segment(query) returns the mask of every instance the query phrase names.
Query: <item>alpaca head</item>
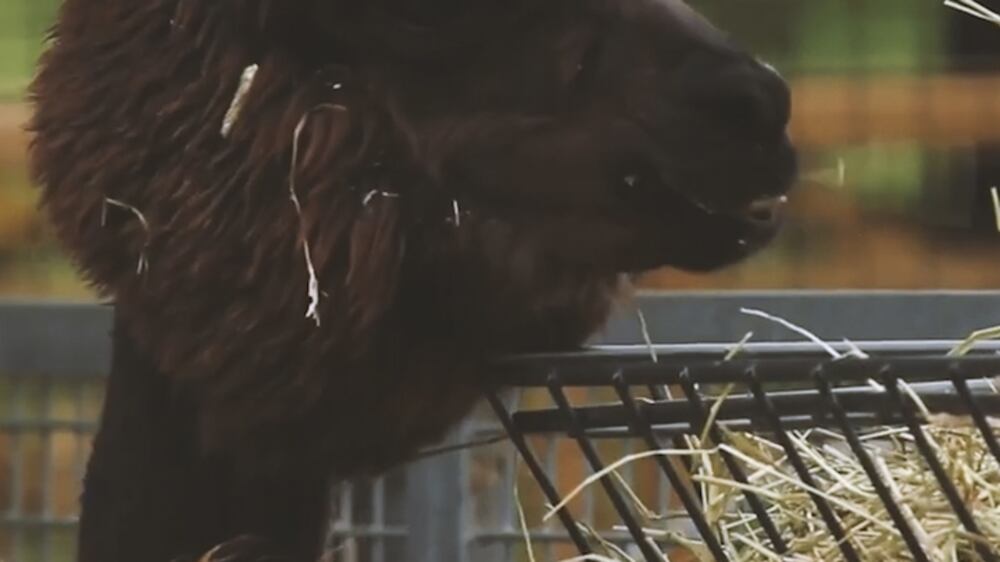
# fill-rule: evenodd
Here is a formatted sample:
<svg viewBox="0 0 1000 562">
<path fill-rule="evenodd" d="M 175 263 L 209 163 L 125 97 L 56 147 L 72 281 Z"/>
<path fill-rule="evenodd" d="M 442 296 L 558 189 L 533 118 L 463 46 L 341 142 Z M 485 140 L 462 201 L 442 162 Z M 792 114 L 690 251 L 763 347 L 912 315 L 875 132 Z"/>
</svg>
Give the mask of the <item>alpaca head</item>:
<svg viewBox="0 0 1000 562">
<path fill-rule="evenodd" d="M 352 74 L 394 131 L 392 150 L 413 165 L 397 190 L 414 200 L 423 220 L 449 220 L 454 212 L 465 216 L 468 229 L 508 229 L 548 260 L 600 271 L 635 272 L 662 265 L 705 271 L 734 262 L 763 246 L 778 229 L 780 204 L 794 177 L 795 157 L 786 132 L 790 108 L 789 89 L 776 71 L 745 53 L 679 0 L 552 0 L 544 2 L 438 1 L 389 0 L 344 19 L 331 5 L 314 9 L 315 35 L 347 46 L 356 52 Z"/>
<path fill-rule="evenodd" d="M 790 108 L 789 89 L 775 71 L 744 52 L 679 0 L 324 0 L 157 0 L 138 10 L 130 2 L 114 1 L 95 9 L 82 0 L 67 0 L 33 90 L 36 97 L 34 164 L 56 227 L 91 279 L 121 299 L 138 285 L 130 259 L 149 250 L 149 262 L 174 266 L 145 282 L 145 294 L 202 286 L 257 285 L 269 301 L 288 304 L 263 285 L 296 282 L 279 255 L 298 261 L 293 245 L 309 244 L 331 302 L 342 292 L 353 307 L 386 308 L 407 274 L 435 284 L 431 269 L 480 287 L 482 295 L 513 280 L 529 292 L 540 271 L 562 268 L 596 276 L 638 272 L 663 265 L 706 271 L 737 261 L 768 243 L 779 225 L 780 206 L 795 174 L 795 155 L 786 133 Z M 234 112 L 234 93 L 244 68 L 260 68 Z M 290 190 L 301 200 L 296 217 L 286 201 Z"/>
<path fill-rule="evenodd" d="M 287 445 L 288 424 L 342 428 L 349 436 L 322 436 L 323 447 L 340 446 L 342 459 L 375 455 L 368 442 L 348 455 L 353 412 L 384 425 L 370 429 L 391 457 L 428 439 L 457 418 L 477 395 L 466 370 L 448 367 L 458 354 L 470 362 L 507 351 L 577 345 L 604 322 L 621 275 L 664 265 L 706 271 L 739 260 L 765 244 L 776 232 L 781 197 L 794 178 L 795 156 L 785 132 L 790 96 L 780 76 L 745 53 L 678 0 L 149 0 L 65 1 L 32 89 L 35 105 L 32 165 L 56 232 L 92 282 L 115 299 L 133 337 L 148 350 L 161 370 L 183 382 L 201 404 L 201 424 L 208 441 L 264 447 L 257 428 L 272 431 L 274 449 Z M 239 79 L 258 69 L 242 90 Z"/>
</svg>

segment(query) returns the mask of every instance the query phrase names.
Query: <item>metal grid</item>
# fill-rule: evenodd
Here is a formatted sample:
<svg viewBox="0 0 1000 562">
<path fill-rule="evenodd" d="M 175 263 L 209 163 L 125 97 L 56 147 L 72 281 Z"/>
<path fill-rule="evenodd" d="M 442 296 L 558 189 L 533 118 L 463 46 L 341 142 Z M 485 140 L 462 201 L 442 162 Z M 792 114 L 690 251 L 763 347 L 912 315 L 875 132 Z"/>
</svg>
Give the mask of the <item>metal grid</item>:
<svg viewBox="0 0 1000 562">
<path fill-rule="evenodd" d="M 578 556 L 571 537 L 558 519 L 543 521 L 541 516 L 551 503 L 532 474 L 531 466 L 521 461 L 515 448 L 509 442 L 470 453 L 471 458 L 488 459 L 482 463 L 495 468 L 495 483 L 486 490 L 472 490 L 468 496 L 480 507 L 470 519 L 470 532 L 462 560 L 481 562 L 525 562 L 532 560 L 554 562 Z M 589 468 L 571 441 L 553 432 L 544 432 L 525 437 L 535 454 L 536 468 L 550 475 L 550 485 L 561 490 L 570 490 L 590 474 Z M 599 491 L 589 488 L 583 491 L 573 505 L 580 522 L 605 539 L 618 543 L 634 558 L 639 554 L 627 533 L 615 527 L 620 523 L 613 515 L 613 506 Z M 652 474 L 630 465 L 619 470 L 620 477 L 633 488 L 646 490 L 652 499 L 646 503 L 651 509 L 664 509 L 671 505 L 672 497 L 670 483 L 657 474 Z M 642 444 L 636 439 L 623 438 L 603 441 L 596 446 L 607 458 L 618 458 L 641 450 Z M 547 396 L 529 389 L 517 397 L 519 403 L 545 403 Z M 599 402 L 605 399 L 599 392 L 573 392 L 575 399 L 585 403 Z M 490 409 L 489 418 L 494 424 L 481 427 L 485 436 L 499 429 L 495 415 Z M 679 521 L 676 529 L 687 532 L 689 525 Z M 532 554 L 528 555 L 529 543 Z"/>
<path fill-rule="evenodd" d="M 76 499 L 79 494 L 79 485 L 89 453 L 89 437 L 95 428 L 93 404 L 102 387 L 99 379 L 82 377 L 72 381 L 33 376 L 14 376 L 0 380 L 0 398 L 4 402 L 0 417 L 0 540 L 0 559 L 7 552 L 12 560 L 52 560 L 72 546 L 76 520 Z"/>
<path fill-rule="evenodd" d="M 79 377 L 71 378 L 32 375 L 28 376 L 0 376 L 0 540 L 0 560 L 12 562 L 60 562 L 73 560 L 79 495 L 93 434 L 96 430 L 104 383 L 103 377 Z M 335 517 L 331 518 L 329 536 L 342 562 L 381 562 L 405 559 L 407 533 L 405 523 L 406 473 L 398 472 L 373 480 L 344 483 L 332 491 Z"/>
<path fill-rule="evenodd" d="M 90 441 L 96 428 L 104 381 L 102 377 L 77 377 L 73 379 L 34 375 L 0 377 L 0 489 L 0 560 L 12 562 L 67 562 L 73 559 L 80 487 L 90 449 Z M 383 562 L 403 559 L 406 548 L 406 472 L 397 472 L 378 479 L 345 483 L 332 491 L 335 517 L 330 520 L 329 539 L 343 562 Z"/>
<path fill-rule="evenodd" d="M 0 302 L 0 562 L 70 562 L 74 555 L 80 484 L 99 415 L 110 351 L 111 308 L 92 304 Z M 333 492 L 338 502 L 330 525 L 329 540 L 338 542 L 344 562 L 377 562 L 399 560 L 406 547 L 406 521 L 412 500 L 407 496 L 412 476 L 407 472 L 397 472 L 373 481 L 344 483 Z M 421 558 L 405 557 L 419 562 Z"/>
<path fill-rule="evenodd" d="M 407 533 L 405 507 L 402 502 L 406 495 L 406 474 L 398 471 L 384 477 L 371 480 L 346 483 L 336 487 L 331 494 L 332 511 L 334 515 L 331 519 L 326 550 L 336 554 L 338 560 L 345 562 L 385 562 L 405 559 Z"/>
<path fill-rule="evenodd" d="M 982 535 L 980 528 L 924 433 L 922 420 L 910 398 L 900 390 L 900 380 L 909 383 L 931 410 L 971 416 L 992 456 L 1000 463 L 1000 445 L 985 416 L 1000 413 L 1000 396 L 986 379 L 1000 373 L 999 345 L 983 345 L 974 356 L 959 358 L 945 356 L 958 342 L 900 341 L 859 344 L 873 358 L 840 360 L 820 357 L 815 344 L 748 344 L 738 360 L 720 361 L 729 348 L 715 345 L 658 346 L 658 364 L 649 360 L 648 350 L 633 347 L 515 360 L 500 385 L 545 389 L 551 398 L 551 407 L 509 407 L 496 393 L 489 400 L 550 505 L 561 505 L 562 498 L 555 471 L 528 439 L 538 433 L 563 435 L 574 442 L 593 473 L 604 473 L 610 457 L 600 451 L 601 440 L 631 438 L 640 440 L 646 451 L 663 451 L 669 438 L 674 449 L 687 448 L 681 436 L 708 433 L 715 444 L 727 443 L 726 429 L 768 433 L 783 449 L 802 484 L 816 490 L 815 482 L 788 433 L 797 428 L 828 427 L 841 431 L 915 560 L 930 558 L 875 466 L 870 451 L 861 444 L 858 433 L 865 427 L 902 424 L 910 430 L 916 448 L 967 534 Z M 668 544 L 647 533 L 625 486 L 608 474 L 599 483 L 617 518 L 614 527 L 626 531 L 602 537 L 634 551 L 634 558 L 660 562 Z M 700 541 L 715 560 L 731 560 L 732 553 L 723 548 L 721 536 L 708 524 L 702 503 L 685 482 L 682 470 L 664 457 L 655 457 L 656 465 L 674 495 L 687 515 L 688 537 Z M 591 523 L 594 515 L 585 509 L 562 508 L 557 515 L 579 555 L 594 554 L 593 537 L 581 523 Z M 790 529 L 779 528 L 773 521 L 766 501 L 749 490 L 743 496 L 777 554 L 787 553 Z M 845 560 L 861 560 L 830 502 L 820 494 L 809 494 Z M 570 402 L 573 388 L 605 388 L 614 393 L 614 402 Z M 747 485 L 747 468 L 732 454 L 720 455 L 734 481 Z M 717 403 L 702 391 L 709 385 L 736 385 L 742 390 Z M 997 560 L 997 553 L 983 542 L 975 547 L 982 561 Z M 881 383 L 881 390 L 868 382 L 871 378 Z M 845 344 L 838 350 L 846 354 L 852 347 Z"/>
</svg>

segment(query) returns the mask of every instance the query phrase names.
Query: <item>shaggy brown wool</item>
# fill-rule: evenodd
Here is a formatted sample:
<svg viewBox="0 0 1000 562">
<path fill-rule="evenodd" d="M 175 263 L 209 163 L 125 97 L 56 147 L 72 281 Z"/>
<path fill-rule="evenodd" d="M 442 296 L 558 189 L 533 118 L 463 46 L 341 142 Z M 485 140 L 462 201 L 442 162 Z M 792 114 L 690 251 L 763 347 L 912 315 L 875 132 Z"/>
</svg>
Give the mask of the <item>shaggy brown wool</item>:
<svg viewBox="0 0 1000 562">
<path fill-rule="evenodd" d="M 194 442 L 180 454 L 193 463 L 215 458 L 240 478 L 289 478 L 301 472 L 349 477 L 397 464 L 440 436 L 469 410 L 481 392 L 490 359 L 503 353 L 576 347 L 599 328 L 620 290 L 622 275 L 665 264 L 702 271 L 738 260 L 770 241 L 776 226 L 770 197 L 785 192 L 794 174 L 794 155 L 784 133 L 790 105 L 784 83 L 676 0 L 427 1 L 113 0 L 65 0 L 33 88 L 33 171 L 58 236 L 91 284 L 116 302 L 120 345 L 138 356 L 121 360 L 112 382 L 134 369 L 152 373 L 147 381 L 184 408 L 167 404 L 156 431 Z M 259 68 L 229 132 L 221 132 L 245 68 Z M 123 390 L 107 405 L 106 418 L 144 415 Z M 112 459 L 118 434 L 106 423 L 98 442 Z M 204 498 L 211 477 L 187 493 Z M 169 488 L 181 495 L 183 476 Z M 246 530 L 229 521 L 225 532 Z"/>
<path fill-rule="evenodd" d="M 596 329 L 603 319 L 616 286 L 616 275 L 548 264 L 533 244 L 502 224 L 485 230 L 477 216 L 467 216 L 461 229 L 447 225 L 447 199 L 421 217 L 431 222 L 408 234 L 426 180 L 403 169 L 406 163 L 390 157 L 385 121 L 358 83 L 333 68 L 317 71 L 282 50 L 254 56 L 255 45 L 238 40 L 227 3 L 177 2 L 113 3 L 95 11 L 70 0 L 34 89 L 38 110 L 33 121 L 35 176 L 44 187 L 44 203 L 62 240 L 95 287 L 115 299 L 136 339 L 153 353 L 159 368 L 199 401 L 202 432 L 207 447 L 245 448 L 248 462 L 267 464 L 261 454 L 286 448 L 287 435 L 296 435 L 304 453 L 335 459 L 341 474 L 384 467 L 438 436 L 470 407 L 479 391 L 478 360 L 484 351 L 574 345 Z M 305 318 L 307 277 L 299 241 L 300 222 L 289 200 L 287 186 L 294 129 L 307 114 L 295 176 L 304 203 L 301 230 L 307 237 L 322 289 L 319 327 Z M 218 133 L 242 69 L 256 59 L 262 68 L 230 139 Z M 431 271 L 411 273 L 409 291 L 398 291 L 407 248 L 417 244 L 433 250 L 410 255 Z M 108 197 L 135 207 L 150 225 L 148 233 L 133 213 L 107 205 Z M 370 190 L 393 190 L 405 198 L 374 197 L 365 208 L 360 202 Z M 149 269 L 137 275 L 137 261 L 144 255 Z"/>
</svg>

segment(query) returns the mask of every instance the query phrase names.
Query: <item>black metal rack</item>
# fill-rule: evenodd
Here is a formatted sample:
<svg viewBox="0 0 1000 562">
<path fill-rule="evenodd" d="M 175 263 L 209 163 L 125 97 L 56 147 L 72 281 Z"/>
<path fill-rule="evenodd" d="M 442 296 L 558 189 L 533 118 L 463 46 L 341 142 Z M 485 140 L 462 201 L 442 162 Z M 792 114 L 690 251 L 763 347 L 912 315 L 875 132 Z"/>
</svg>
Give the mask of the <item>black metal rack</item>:
<svg viewBox="0 0 1000 562">
<path fill-rule="evenodd" d="M 961 525 L 970 536 L 982 536 L 982 530 L 923 432 L 925 421 L 909 392 L 915 393 L 930 411 L 971 417 L 992 456 L 1000 463 L 1000 445 L 987 417 L 1000 414 L 1000 398 L 989 379 L 1000 374 L 1000 344 L 985 341 L 961 358 L 947 355 L 959 341 L 884 341 L 832 345 L 838 359 L 813 343 L 775 343 L 745 344 L 733 360 L 721 360 L 734 346 L 723 344 L 603 347 L 572 354 L 537 355 L 510 360 L 489 402 L 551 506 L 561 505 L 562 498 L 529 445 L 528 435 L 553 432 L 573 439 L 592 470 L 603 474 L 606 464 L 595 447 L 595 439 L 637 437 L 650 451 L 663 450 L 668 439 L 672 448 L 684 447 L 683 435 L 708 434 L 714 443 L 726 443 L 725 429 L 769 434 L 781 446 L 805 489 L 816 489 L 812 477 L 788 433 L 795 429 L 823 427 L 842 433 L 915 561 L 930 560 L 912 526 L 878 472 L 870 450 L 864 446 L 858 433 L 866 428 L 895 425 L 907 427 L 931 477 L 935 479 Z M 684 477 L 666 457 L 656 456 L 657 465 L 672 486 L 706 548 L 716 560 L 731 560 L 707 519 L 699 499 L 685 483 Z M 606 475 L 599 482 L 645 561 L 661 561 L 665 557 L 647 534 L 615 479 Z M 862 560 L 829 502 L 822 494 L 808 493 L 846 561 Z M 774 551 L 780 554 L 788 551 L 788 530 L 777 528 L 763 500 L 747 488 L 743 495 Z M 547 388 L 554 406 L 534 409 L 510 408 L 502 397 L 507 387 L 538 387 Z M 566 395 L 571 387 L 608 388 L 618 399 L 612 403 L 573 405 Z M 581 555 L 592 554 L 592 547 L 570 510 L 564 507 L 556 513 Z M 723 451 L 720 455 L 734 481 L 747 484 L 747 473 L 738 459 Z M 974 545 L 981 560 L 996 561 L 999 555 L 985 541 Z M 709 385 L 733 385 L 736 392 L 720 399 L 705 391 Z"/>
</svg>

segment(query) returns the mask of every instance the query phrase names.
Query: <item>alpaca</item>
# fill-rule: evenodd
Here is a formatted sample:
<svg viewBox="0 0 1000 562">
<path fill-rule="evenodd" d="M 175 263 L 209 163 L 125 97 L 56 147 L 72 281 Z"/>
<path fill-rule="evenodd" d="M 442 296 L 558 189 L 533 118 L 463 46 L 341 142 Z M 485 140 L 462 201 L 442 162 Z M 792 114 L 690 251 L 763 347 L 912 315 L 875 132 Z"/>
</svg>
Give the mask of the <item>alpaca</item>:
<svg viewBox="0 0 1000 562">
<path fill-rule="evenodd" d="M 471 409 L 489 380 L 491 358 L 510 353 L 574 348 L 600 327 L 631 276 L 661 265 L 704 272 L 738 261 L 769 243 L 780 225 L 780 207 L 795 175 L 795 154 L 786 132 L 791 100 L 784 81 L 678 0 L 284 0 L 103 0 L 65 0 L 33 85 L 32 169 L 57 236 L 90 284 L 115 302 L 114 356 L 105 407 L 84 483 L 79 562 L 315 560 L 321 544 L 328 482 L 386 470 L 439 438 Z"/>
</svg>

